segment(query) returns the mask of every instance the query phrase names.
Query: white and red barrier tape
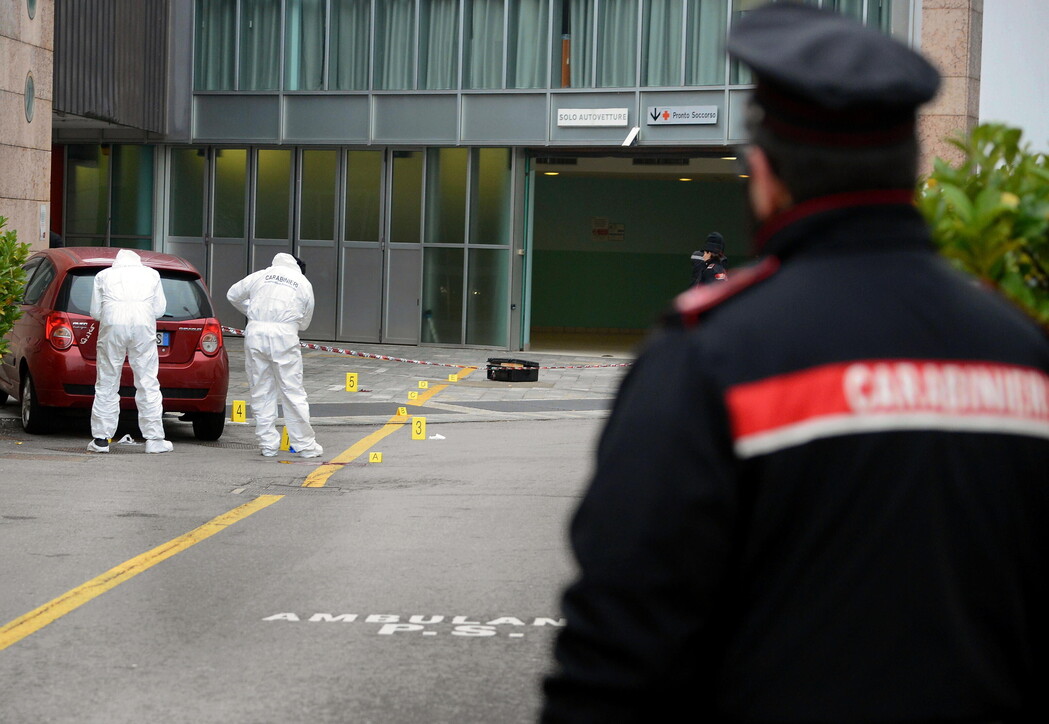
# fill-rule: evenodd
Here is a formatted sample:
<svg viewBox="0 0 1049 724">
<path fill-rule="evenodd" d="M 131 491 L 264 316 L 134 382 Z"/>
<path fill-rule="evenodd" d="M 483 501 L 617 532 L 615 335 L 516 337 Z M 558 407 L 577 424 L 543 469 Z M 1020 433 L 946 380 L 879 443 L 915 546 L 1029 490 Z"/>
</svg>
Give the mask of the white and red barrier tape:
<svg viewBox="0 0 1049 724">
<path fill-rule="evenodd" d="M 306 342 L 300 342 L 299 346 L 306 349 L 314 350 L 365 358 L 404 363 L 465 369 L 473 369 L 501 367 L 501 365 L 470 365 L 446 363 L 409 359 L 352 350 Z M 597 364 L 531 367 L 528 369 L 579 369 L 629 367 L 634 363 L 620 363 L 616 364 Z M 223 326 L 221 328 L 223 332 L 240 336 L 244 336 L 244 330 Z"/>
</svg>

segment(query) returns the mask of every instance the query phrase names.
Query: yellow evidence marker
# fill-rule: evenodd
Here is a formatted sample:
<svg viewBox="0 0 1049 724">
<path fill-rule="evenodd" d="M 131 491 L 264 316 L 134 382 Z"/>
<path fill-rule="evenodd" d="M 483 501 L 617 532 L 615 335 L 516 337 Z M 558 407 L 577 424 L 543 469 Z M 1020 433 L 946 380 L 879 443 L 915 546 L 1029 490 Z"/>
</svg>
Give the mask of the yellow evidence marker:
<svg viewBox="0 0 1049 724">
<path fill-rule="evenodd" d="M 290 451 L 290 443 L 287 428 L 286 426 L 282 428 L 280 447 L 279 449 L 282 451 Z"/>
<path fill-rule="evenodd" d="M 407 408 L 405 407 L 398 407 L 397 410 L 397 416 L 407 416 Z"/>
<path fill-rule="evenodd" d="M 345 390 L 348 392 L 358 392 L 358 373 L 350 372 L 346 374 L 346 379 Z"/>
<path fill-rule="evenodd" d="M 453 382 L 457 382 L 458 380 L 458 374 L 453 373 L 448 375 L 448 381 Z"/>
<path fill-rule="evenodd" d="M 416 416 L 411 418 L 412 438 L 414 440 L 426 440 L 426 418 L 424 417 Z"/>
<path fill-rule="evenodd" d="M 408 395 L 408 399 L 413 400 L 418 398 L 418 392 L 416 391 L 409 391 L 407 397 Z"/>
<path fill-rule="evenodd" d="M 369 463 L 382 463 L 382 452 L 370 452 L 368 460 Z"/>
<path fill-rule="evenodd" d="M 418 384 L 419 389 L 428 389 L 428 381 L 424 380 L 420 380 Z"/>
<path fill-rule="evenodd" d="M 233 400 L 231 407 L 231 422 L 240 422 L 242 423 L 246 421 L 246 401 L 242 400 Z"/>
</svg>

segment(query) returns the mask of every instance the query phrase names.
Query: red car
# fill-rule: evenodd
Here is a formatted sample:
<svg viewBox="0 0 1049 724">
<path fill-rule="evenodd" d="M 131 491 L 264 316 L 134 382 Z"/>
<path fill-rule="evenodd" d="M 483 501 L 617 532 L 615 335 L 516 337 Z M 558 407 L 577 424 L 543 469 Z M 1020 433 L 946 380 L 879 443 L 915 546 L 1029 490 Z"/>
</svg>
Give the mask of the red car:
<svg viewBox="0 0 1049 724">
<path fill-rule="evenodd" d="M 11 351 L 0 362 L 0 404 L 9 396 L 20 400 L 22 425 L 27 433 L 47 433 L 59 408 L 90 408 L 94 397 L 96 345 L 98 322 L 89 315 L 94 276 L 112 263 L 119 249 L 111 247 L 65 247 L 34 252 L 25 263 L 26 283 L 20 304 L 22 315 L 7 336 Z M 192 421 L 195 436 L 202 440 L 217 440 L 224 430 L 229 367 L 220 325 L 214 315 L 212 302 L 199 272 L 188 262 L 173 255 L 137 250 L 144 265 L 155 268 L 160 274 L 167 305 L 164 316 L 156 321 L 160 381 L 164 412 L 184 412 L 183 419 Z M 126 361 L 120 382 L 121 410 L 135 410 L 133 375 Z"/>
</svg>

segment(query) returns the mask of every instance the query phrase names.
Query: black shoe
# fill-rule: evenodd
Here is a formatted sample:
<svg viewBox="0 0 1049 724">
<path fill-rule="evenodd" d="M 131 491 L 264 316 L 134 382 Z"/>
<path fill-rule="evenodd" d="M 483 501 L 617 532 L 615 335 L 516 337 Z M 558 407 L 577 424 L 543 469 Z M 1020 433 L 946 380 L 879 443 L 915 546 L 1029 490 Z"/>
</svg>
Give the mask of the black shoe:
<svg viewBox="0 0 1049 724">
<path fill-rule="evenodd" d="M 109 443 L 107 439 L 94 438 L 87 447 L 88 451 L 99 453 L 109 453 Z"/>
</svg>

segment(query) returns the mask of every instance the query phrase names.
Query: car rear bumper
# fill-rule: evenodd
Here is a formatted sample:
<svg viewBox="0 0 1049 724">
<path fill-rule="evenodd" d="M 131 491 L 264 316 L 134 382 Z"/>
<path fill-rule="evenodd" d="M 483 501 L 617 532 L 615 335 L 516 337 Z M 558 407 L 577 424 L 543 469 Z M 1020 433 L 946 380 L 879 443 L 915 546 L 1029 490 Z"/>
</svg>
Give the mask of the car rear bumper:
<svg viewBox="0 0 1049 724">
<path fill-rule="evenodd" d="M 228 357 L 224 348 L 212 358 L 197 350 L 192 361 L 181 364 L 159 364 L 158 377 L 163 397 L 164 412 L 225 412 L 229 373 Z M 30 365 L 31 371 L 42 363 L 48 366 L 47 374 L 34 373 L 37 400 L 42 405 L 53 407 L 88 408 L 93 403 L 96 368 L 94 362 L 82 358 L 75 348 L 69 351 L 46 354 Z M 133 372 L 125 363 L 120 382 L 121 409 L 135 409 Z"/>
</svg>

